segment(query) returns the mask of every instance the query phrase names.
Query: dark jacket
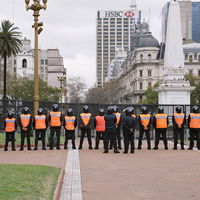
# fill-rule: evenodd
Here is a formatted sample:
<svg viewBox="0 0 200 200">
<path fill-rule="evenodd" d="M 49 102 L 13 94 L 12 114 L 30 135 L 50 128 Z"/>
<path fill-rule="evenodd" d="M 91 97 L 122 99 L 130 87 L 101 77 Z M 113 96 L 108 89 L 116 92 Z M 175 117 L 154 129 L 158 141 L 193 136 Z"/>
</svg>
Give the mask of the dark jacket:
<svg viewBox="0 0 200 200">
<path fill-rule="evenodd" d="M 134 134 L 135 132 L 136 125 L 136 121 L 134 117 L 130 116 L 124 116 L 123 119 L 123 133 L 126 134 Z M 130 129 L 134 130 L 132 131 L 134 132 L 130 132 Z"/>
<path fill-rule="evenodd" d="M 28 132 L 29 131 L 31 130 L 32 120 L 32 116 L 30 116 L 30 121 L 26 128 L 27 128 Z M 19 115 L 18 122 L 19 126 L 22 130 L 23 126 L 22 125 L 20 116 Z"/>
<path fill-rule="evenodd" d="M 153 127 L 156 129 L 161 130 L 159 131 L 166 130 L 168 129 L 166 128 L 158 128 L 160 129 L 156 128 L 156 119 L 154 115 L 153 120 Z M 169 123 L 168 119 L 168 115 L 167 117 L 167 127 Z"/>
<path fill-rule="evenodd" d="M 142 123 L 141 122 L 140 116 L 139 116 L 138 120 L 140 128 L 141 129 L 143 129 L 144 131 L 144 127 Z M 150 128 L 152 121 L 152 117 L 150 117 L 150 120 L 148 126 L 147 127 L 149 131 L 150 129 Z"/>
<path fill-rule="evenodd" d="M 174 115 L 172 117 L 173 128 L 175 129 L 179 129 L 178 126 L 178 125 L 175 120 Z M 181 125 L 182 130 L 183 129 L 186 123 L 186 117 L 185 115 L 183 123 Z"/>
<path fill-rule="evenodd" d="M 45 131 L 47 129 L 48 125 L 48 120 L 46 115 L 46 127 Z M 33 123 L 33 127 L 35 130 L 35 118 L 34 116 Z M 44 130 L 43 128 L 42 130 Z"/>
<path fill-rule="evenodd" d="M 15 118 L 15 129 L 17 129 L 17 120 Z M 6 127 L 6 121 L 4 121 L 4 130 Z M 5 119 L 6 119 L 6 118 L 5 117 Z"/>
<path fill-rule="evenodd" d="M 74 127 L 76 128 L 77 124 L 77 117 L 75 117 Z M 65 119 L 64 117 L 63 123 L 64 129 L 65 127 Z"/>
<path fill-rule="evenodd" d="M 62 127 L 60 126 L 50 126 L 50 129 L 60 129 Z M 60 118 L 61 126 L 62 124 L 62 112 Z M 49 123 L 51 120 L 51 116 L 49 112 Z"/>
<path fill-rule="evenodd" d="M 91 115 L 90 119 L 86 127 L 84 123 L 82 120 L 81 115 L 80 117 L 79 124 L 81 125 L 80 128 L 83 129 L 91 129 L 92 115 Z"/>
<path fill-rule="evenodd" d="M 188 126 L 191 131 L 200 131 L 200 129 L 196 128 L 190 128 L 190 122 L 191 118 L 189 113 L 188 120 Z"/>
<path fill-rule="evenodd" d="M 105 121 L 106 125 L 106 131 L 110 131 L 108 130 L 113 131 L 115 132 L 117 130 L 116 127 L 117 118 L 116 117 L 114 114 L 108 114 L 104 116 Z"/>
</svg>

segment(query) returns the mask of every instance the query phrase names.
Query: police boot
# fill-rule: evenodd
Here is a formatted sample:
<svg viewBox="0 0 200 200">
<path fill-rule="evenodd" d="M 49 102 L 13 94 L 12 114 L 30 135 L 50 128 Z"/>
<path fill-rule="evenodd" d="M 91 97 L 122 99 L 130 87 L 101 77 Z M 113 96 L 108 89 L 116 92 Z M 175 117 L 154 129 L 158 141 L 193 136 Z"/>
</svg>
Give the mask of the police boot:
<svg viewBox="0 0 200 200">
<path fill-rule="evenodd" d="M 140 139 L 138 142 L 138 148 L 136 149 L 141 150 L 142 148 L 141 149 L 142 141 Z"/>
<path fill-rule="evenodd" d="M 147 149 L 150 150 L 151 150 L 151 143 L 149 139 L 148 142 L 147 140 L 148 145 Z"/>
<path fill-rule="evenodd" d="M 81 150 L 82 149 L 82 145 L 79 145 L 79 148 L 77 149 Z"/>
</svg>

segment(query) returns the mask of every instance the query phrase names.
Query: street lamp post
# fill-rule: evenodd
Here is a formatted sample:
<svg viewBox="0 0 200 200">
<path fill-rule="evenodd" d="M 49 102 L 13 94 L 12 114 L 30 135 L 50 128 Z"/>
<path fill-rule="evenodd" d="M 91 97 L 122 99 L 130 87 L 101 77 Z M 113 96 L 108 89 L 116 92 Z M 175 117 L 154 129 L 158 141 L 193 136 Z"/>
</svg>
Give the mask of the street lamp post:
<svg viewBox="0 0 200 200">
<path fill-rule="evenodd" d="M 58 76 L 58 81 L 60 81 L 61 97 L 60 99 L 61 105 L 61 113 L 62 111 L 62 103 L 63 89 L 64 88 L 63 85 L 65 84 L 62 84 L 66 81 L 66 77 L 64 76 L 60 76 L 59 78 Z"/>
<path fill-rule="evenodd" d="M 25 0 L 26 6 L 26 10 L 32 10 L 35 12 L 33 13 L 34 19 L 35 24 L 31 27 L 35 29 L 35 50 L 34 67 L 34 115 L 36 115 L 39 107 L 39 101 L 38 84 L 38 34 L 40 34 L 41 33 L 43 29 L 40 27 L 43 26 L 43 22 L 38 22 L 39 15 L 39 11 L 42 9 L 46 10 L 47 6 L 47 0 L 43 0 L 43 5 L 40 4 L 40 0 L 33 0 L 33 4 L 29 6 L 30 0 Z"/>
</svg>

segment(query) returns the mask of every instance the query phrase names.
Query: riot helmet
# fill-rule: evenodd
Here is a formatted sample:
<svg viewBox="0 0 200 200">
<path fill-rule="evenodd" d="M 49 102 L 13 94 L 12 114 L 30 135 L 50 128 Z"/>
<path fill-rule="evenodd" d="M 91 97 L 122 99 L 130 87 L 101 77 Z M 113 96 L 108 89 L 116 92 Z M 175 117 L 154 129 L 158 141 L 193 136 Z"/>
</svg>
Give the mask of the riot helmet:
<svg viewBox="0 0 200 200">
<path fill-rule="evenodd" d="M 161 106 L 159 106 L 158 109 L 158 113 L 164 113 L 164 108 Z"/>
<path fill-rule="evenodd" d="M 147 114 L 148 112 L 148 110 L 146 106 L 142 106 L 141 111 L 142 114 Z"/>
<path fill-rule="evenodd" d="M 192 107 L 192 112 L 194 113 L 198 113 L 198 108 L 199 110 L 198 105 L 197 107 L 196 105 Z"/>
<path fill-rule="evenodd" d="M 132 107 L 128 108 L 130 109 L 131 114 L 134 114 L 134 108 Z"/>
<path fill-rule="evenodd" d="M 73 109 L 69 108 L 68 110 L 67 108 L 67 114 L 68 116 L 72 116 L 73 114 Z"/>
<path fill-rule="evenodd" d="M 24 107 L 23 110 L 23 114 L 28 114 L 29 112 L 29 108 L 28 107 Z"/>
<path fill-rule="evenodd" d="M 59 106 L 56 104 L 54 104 L 53 107 L 52 107 L 54 112 L 57 112 L 59 110 Z"/>
<path fill-rule="evenodd" d="M 8 118 L 11 119 L 13 118 L 13 112 L 11 111 L 9 111 L 7 115 Z"/>
<path fill-rule="evenodd" d="M 109 106 L 107 109 L 107 114 L 113 114 L 114 110 L 113 106 Z"/>
<path fill-rule="evenodd" d="M 100 116 L 104 116 L 105 112 L 104 109 L 100 108 L 99 110 L 99 114 Z"/>
<path fill-rule="evenodd" d="M 83 111 L 84 113 L 88 113 L 89 111 L 89 106 L 85 105 L 84 107 L 83 105 Z"/>
<path fill-rule="evenodd" d="M 177 106 L 176 108 L 176 112 L 179 113 L 181 113 L 182 109 L 181 106 Z"/>
<path fill-rule="evenodd" d="M 114 111 L 114 113 L 118 112 L 118 108 L 115 104 L 113 107 Z"/>
<path fill-rule="evenodd" d="M 126 108 L 125 110 L 125 114 L 128 116 L 131 116 L 131 108 Z"/>
<path fill-rule="evenodd" d="M 43 115 L 43 110 L 44 109 L 40 108 L 38 110 L 38 115 Z"/>
</svg>

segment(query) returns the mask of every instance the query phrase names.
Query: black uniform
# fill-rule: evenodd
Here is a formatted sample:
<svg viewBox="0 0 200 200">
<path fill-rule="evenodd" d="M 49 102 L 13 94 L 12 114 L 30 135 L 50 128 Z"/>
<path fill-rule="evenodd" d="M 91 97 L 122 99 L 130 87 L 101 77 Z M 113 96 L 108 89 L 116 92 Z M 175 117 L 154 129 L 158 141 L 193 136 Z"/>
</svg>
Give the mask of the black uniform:
<svg viewBox="0 0 200 200">
<path fill-rule="evenodd" d="M 128 153 L 129 141 L 131 144 L 131 153 L 134 153 L 134 136 L 136 125 L 136 121 L 134 117 L 130 116 L 129 117 L 128 115 L 123 117 L 123 128 L 124 142 L 125 146 L 124 153 Z"/>
<path fill-rule="evenodd" d="M 28 150 L 31 150 L 30 135 L 32 120 L 32 116 L 30 116 L 30 120 L 28 125 L 26 127 L 27 130 L 25 130 L 27 131 L 23 130 L 23 128 L 20 116 L 21 116 L 20 114 L 18 121 L 19 126 L 21 129 L 21 145 L 20 150 L 22 151 L 24 148 L 24 143 L 25 137 L 27 138 L 27 142 Z"/>
<path fill-rule="evenodd" d="M 8 149 L 8 143 L 11 137 L 12 148 L 12 152 L 13 151 L 17 150 L 15 148 L 15 131 L 14 131 L 10 132 L 6 132 L 6 137 L 4 151 L 7 151 Z M 17 129 L 17 123 L 15 119 L 15 130 Z M 4 123 L 4 127 L 6 127 L 6 120 Z"/>
<path fill-rule="evenodd" d="M 178 135 L 180 135 L 181 145 L 181 149 L 184 150 L 184 130 L 186 122 L 186 117 L 184 114 L 184 119 L 182 124 L 181 125 L 180 124 L 181 128 L 179 127 L 175 120 L 175 116 L 173 114 L 172 119 L 173 126 L 174 142 L 174 148 L 172 149 L 176 150 L 177 149 L 178 139 Z"/>
</svg>

